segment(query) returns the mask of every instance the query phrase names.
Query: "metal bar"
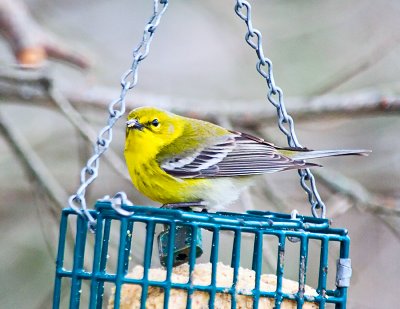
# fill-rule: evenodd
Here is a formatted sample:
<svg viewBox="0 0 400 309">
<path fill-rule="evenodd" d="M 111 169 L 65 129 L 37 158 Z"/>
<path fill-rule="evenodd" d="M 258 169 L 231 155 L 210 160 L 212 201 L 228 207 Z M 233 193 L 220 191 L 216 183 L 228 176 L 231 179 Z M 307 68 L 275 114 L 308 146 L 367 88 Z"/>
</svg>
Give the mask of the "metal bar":
<svg viewBox="0 0 400 309">
<path fill-rule="evenodd" d="M 235 228 L 234 235 L 234 240 L 233 244 L 232 253 L 231 267 L 233 268 L 233 273 L 232 292 L 231 304 L 231 308 L 234 309 L 236 308 L 236 293 L 237 295 L 236 288 L 238 279 L 238 275 L 240 264 L 240 258 L 241 238 L 241 234 L 240 230 L 236 229 Z"/>
<path fill-rule="evenodd" d="M 303 308 L 304 302 L 304 297 L 306 281 L 307 270 L 308 252 L 308 237 L 304 234 L 300 239 L 300 249 L 299 270 L 299 275 L 298 282 L 299 284 L 297 296 L 296 298 L 297 302 L 297 308 L 299 309 Z"/>
<path fill-rule="evenodd" d="M 116 276 L 115 284 L 114 305 L 114 309 L 119 309 L 120 305 L 121 291 L 122 287 L 121 286 L 123 282 L 122 279 L 125 275 L 124 258 L 125 247 L 127 235 L 128 227 L 128 222 L 127 218 L 123 217 L 121 218 L 120 235 L 120 239 L 118 251 L 118 256 Z"/>
<path fill-rule="evenodd" d="M 211 252 L 210 256 L 211 268 L 211 276 L 210 289 L 211 287 L 209 302 L 209 307 L 210 309 L 214 305 L 216 293 L 217 273 L 217 265 L 218 261 L 219 249 L 220 231 L 218 227 L 213 228 L 213 235 L 211 245 Z"/>
<path fill-rule="evenodd" d="M 282 294 L 283 296 L 282 288 L 282 284 L 284 272 L 284 265 L 285 249 L 285 245 L 286 237 L 284 233 L 280 232 L 278 235 L 278 250 L 277 265 L 276 269 L 277 283 L 275 301 L 275 307 L 276 309 L 280 309 L 282 301 Z"/>
<path fill-rule="evenodd" d="M 74 253 L 72 275 L 71 285 L 70 304 L 70 309 L 78 309 L 80 306 L 81 288 L 82 280 L 77 274 L 83 271 L 84 256 L 85 250 L 86 239 L 87 231 L 87 221 L 83 218 L 81 216 L 77 216 L 77 228 Z"/>
<path fill-rule="evenodd" d="M 188 222 L 196 222 L 200 224 L 211 224 L 207 226 L 212 228 L 216 223 L 229 228 L 235 226 L 242 226 L 242 220 L 246 221 L 245 227 L 258 229 L 262 228 L 281 229 L 293 229 L 295 230 L 302 229 L 306 231 L 331 234 L 343 235 L 347 235 L 346 229 L 330 229 L 329 220 L 303 216 L 294 222 L 290 219 L 290 215 L 286 215 L 270 212 L 257 212 L 253 211 L 244 214 L 238 213 L 216 213 L 211 215 L 207 215 L 196 212 L 186 212 L 179 210 L 175 210 L 155 208 L 150 208 L 147 206 L 129 206 L 128 211 L 135 211 L 135 221 L 147 222 L 150 215 L 157 217 L 157 223 L 168 223 L 172 220 Z M 103 201 L 96 204 L 99 210 L 108 210 L 110 213 L 110 218 L 117 219 L 120 217 L 110 208 L 110 203 Z"/>
<path fill-rule="evenodd" d="M 349 237 L 345 237 L 340 243 L 340 258 L 349 258 L 350 244 L 350 239 Z M 347 297 L 347 293 L 348 287 L 337 287 L 337 290 L 342 299 L 341 303 L 336 304 L 336 308 L 339 309 L 346 309 Z"/>
<path fill-rule="evenodd" d="M 97 217 L 96 232 L 95 236 L 94 253 L 92 269 L 92 275 L 90 289 L 90 294 L 89 309 L 96 309 L 96 304 L 99 297 L 97 292 L 100 286 L 100 282 L 98 280 L 96 276 L 100 271 L 100 260 L 102 248 L 103 221 L 101 213 Z"/>
<path fill-rule="evenodd" d="M 133 230 L 134 226 L 134 222 L 133 220 L 129 220 L 127 224 L 126 240 L 125 244 L 124 259 L 124 273 L 127 274 L 128 272 L 130 259 L 131 259 L 130 255 L 131 253 L 132 237 L 134 232 Z"/>
<path fill-rule="evenodd" d="M 63 268 L 65 248 L 66 239 L 68 223 L 68 218 L 69 214 L 64 211 L 62 211 L 60 224 L 58 249 L 56 263 L 56 272 L 54 289 L 53 296 L 53 309 L 58 309 L 60 306 L 61 294 L 62 280 L 62 276 L 60 272 Z"/>
<path fill-rule="evenodd" d="M 111 228 L 111 220 L 107 218 L 107 219 L 104 220 L 104 230 L 102 236 L 103 234 L 101 245 L 101 252 L 99 269 L 99 273 L 101 274 L 106 272 L 108 257 L 108 250 Z M 104 291 L 104 281 L 99 281 L 99 283 L 97 289 L 97 309 L 101 309 L 102 307 Z"/>
<path fill-rule="evenodd" d="M 169 300 L 171 288 L 171 278 L 173 266 L 174 258 L 175 237 L 176 227 L 175 221 L 171 221 L 169 227 L 168 251 L 167 264 L 167 272 L 164 289 L 164 309 L 168 309 L 169 304 Z"/>
<path fill-rule="evenodd" d="M 263 235 L 261 231 L 257 230 L 255 233 L 254 246 L 252 268 L 255 272 L 255 286 L 253 292 L 253 308 L 258 309 L 259 304 L 260 290 L 260 280 L 262 268 L 262 259 Z"/>
<path fill-rule="evenodd" d="M 192 236 L 190 245 L 189 262 L 189 287 L 187 291 L 187 301 L 186 308 L 189 308 L 188 309 L 192 308 L 192 296 L 194 289 L 192 282 L 192 276 L 196 260 L 196 242 L 198 230 L 198 227 L 196 223 L 191 224 L 192 232 Z M 214 309 L 214 304 L 211 304 L 210 309 Z"/>
<path fill-rule="evenodd" d="M 317 291 L 318 294 L 321 295 L 321 299 L 319 303 L 320 307 L 321 308 L 325 308 L 327 283 L 328 269 L 328 258 L 329 242 L 329 238 L 325 236 L 321 240 L 320 262 L 319 271 L 319 277 Z"/>
<path fill-rule="evenodd" d="M 144 250 L 144 271 L 142 280 L 143 280 L 141 295 L 141 303 L 140 307 L 141 309 L 145 309 L 146 308 L 146 304 L 148 289 L 149 284 L 148 283 L 148 272 L 151 266 L 152 249 L 153 249 L 154 234 L 155 226 L 153 221 L 149 221 L 146 227 L 145 252 Z"/>
</svg>

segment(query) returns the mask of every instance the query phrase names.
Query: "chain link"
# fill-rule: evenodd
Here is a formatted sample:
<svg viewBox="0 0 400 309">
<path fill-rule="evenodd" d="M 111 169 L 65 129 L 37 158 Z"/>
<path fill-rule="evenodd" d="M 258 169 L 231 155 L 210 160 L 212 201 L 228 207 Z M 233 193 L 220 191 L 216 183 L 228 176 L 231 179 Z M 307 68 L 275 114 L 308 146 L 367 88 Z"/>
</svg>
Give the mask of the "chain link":
<svg viewBox="0 0 400 309">
<path fill-rule="evenodd" d="M 124 73 L 121 78 L 121 91 L 119 97 L 110 103 L 108 108 L 109 114 L 106 126 L 100 130 L 97 140 L 94 146 L 94 153 L 88 160 L 86 164 L 81 171 L 80 176 L 80 185 L 75 194 L 71 195 L 68 200 L 68 205 L 80 215 L 84 216 L 88 221 L 88 226 L 91 231 L 95 231 L 96 221 L 87 208 L 85 195 L 87 187 L 97 178 L 99 169 L 99 159 L 109 147 L 112 140 L 112 129 L 118 119 L 124 115 L 126 106 L 125 99 L 127 92 L 136 86 L 138 79 L 138 64 L 148 56 L 152 39 L 162 17 L 168 6 L 168 0 L 153 0 L 153 12 L 151 17 L 144 29 L 142 40 L 133 51 L 133 61 L 129 70 Z M 130 203 L 124 192 L 119 192 L 111 199 L 113 207 L 121 214 L 125 215 L 131 214 L 120 207 L 121 203 L 128 204 Z M 120 202 L 113 202 L 114 198 Z"/>
<path fill-rule="evenodd" d="M 255 51 L 259 60 L 257 61 L 256 68 L 259 73 L 266 81 L 268 89 L 267 97 L 269 101 L 277 110 L 278 122 L 278 126 L 287 138 L 288 143 L 290 147 L 302 147 L 296 136 L 293 118 L 287 113 L 283 98 L 283 92 L 275 83 L 273 75 L 273 69 L 271 60 L 264 56 L 262 44 L 262 36 L 261 32 L 253 27 L 251 13 L 251 6 L 248 1 L 240 0 L 236 0 L 235 11 L 238 16 L 246 23 L 247 28 L 247 32 L 245 36 L 246 41 Z M 300 184 L 307 194 L 311 206 L 311 210 L 314 217 L 325 218 L 326 208 L 318 192 L 316 185 L 314 176 L 309 169 L 302 169 L 298 171 L 300 176 Z"/>
</svg>

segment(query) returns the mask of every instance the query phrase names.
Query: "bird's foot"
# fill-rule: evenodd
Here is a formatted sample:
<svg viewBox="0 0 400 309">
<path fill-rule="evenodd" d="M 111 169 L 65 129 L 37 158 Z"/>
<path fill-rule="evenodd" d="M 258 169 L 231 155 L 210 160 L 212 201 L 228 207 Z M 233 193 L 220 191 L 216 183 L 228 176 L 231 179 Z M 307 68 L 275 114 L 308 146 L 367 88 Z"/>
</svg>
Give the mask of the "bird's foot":
<svg viewBox="0 0 400 309">
<path fill-rule="evenodd" d="M 188 202 L 170 203 L 164 204 L 160 207 L 162 208 L 171 209 L 190 210 L 192 209 L 190 208 L 199 208 L 203 211 L 201 212 L 207 212 L 207 206 L 206 202 L 202 201 L 197 201 L 195 202 Z"/>
</svg>

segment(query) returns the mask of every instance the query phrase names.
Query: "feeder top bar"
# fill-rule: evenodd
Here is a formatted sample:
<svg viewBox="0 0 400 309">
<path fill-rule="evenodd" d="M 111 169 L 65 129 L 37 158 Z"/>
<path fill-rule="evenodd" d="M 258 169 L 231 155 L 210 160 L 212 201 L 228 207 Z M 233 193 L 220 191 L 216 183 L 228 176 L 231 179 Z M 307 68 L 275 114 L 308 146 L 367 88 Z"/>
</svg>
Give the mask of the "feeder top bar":
<svg viewBox="0 0 400 309">
<path fill-rule="evenodd" d="M 338 229 L 330 228 L 330 221 L 327 219 L 298 215 L 294 220 L 290 214 L 284 214 L 267 211 L 258 211 L 252 210 L 245 213 L 219 212 L 213 213 L 191 212 L 173 209 L 167 209 L 145 206 L 136 206 L 122 205 L 121 208 L 131 213 L 127 218 L 135 218 L 135 221 L 142 221 L 147 222 L 152 219 L 158 223 L 169 223 L 173 221 L 181 223 L 190 222 L 195 222 L 205 228 L 209 227 L 213 228 L 217 227 L 221 229 L 255 229 L 298 230 L 302 230 L 306 232 L 320 232 L 336 234 L 344 236 L 348 233 L 346 229 Z M 111 205 L 111 202 L 105 201 L 98 201 L 95 206 L 98 213 L 102 214 L 108 218 L 117 219 L 121 218 L 115 211 Z"/>
</svg>

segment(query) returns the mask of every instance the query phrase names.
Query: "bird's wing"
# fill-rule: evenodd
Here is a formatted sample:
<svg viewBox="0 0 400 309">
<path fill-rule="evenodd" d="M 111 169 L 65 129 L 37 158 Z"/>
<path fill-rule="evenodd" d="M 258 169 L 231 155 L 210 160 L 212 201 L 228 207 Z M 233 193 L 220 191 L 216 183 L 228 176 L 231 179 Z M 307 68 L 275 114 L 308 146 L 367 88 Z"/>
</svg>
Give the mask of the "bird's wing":
<svg viewBox="0 0 400 309">
<path fill-rule="evenodd" d="M 222 139 L 215 143 L 198 150 L 179 156 L 164 159 L 160 164 L 161 168 L 166 172 L 172 176 L 180 178 L 202 178 L 219 177 L 244 176 L 275 172 L 283 170 L 305 168 L 318 165 L 311 163 L 307 163 L 303 161 L 295 160 L 283 155 L 279 152 L 278 148 L 262 139 L 244 133 L 236 132 L 231 132 L 232 134 L 227 135 Z"/>
</svg>

